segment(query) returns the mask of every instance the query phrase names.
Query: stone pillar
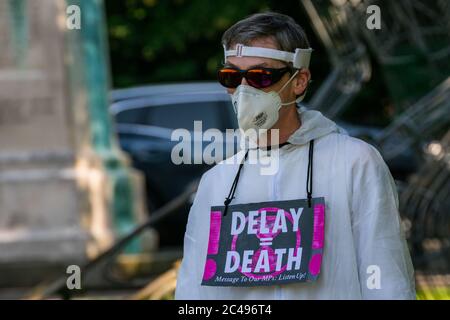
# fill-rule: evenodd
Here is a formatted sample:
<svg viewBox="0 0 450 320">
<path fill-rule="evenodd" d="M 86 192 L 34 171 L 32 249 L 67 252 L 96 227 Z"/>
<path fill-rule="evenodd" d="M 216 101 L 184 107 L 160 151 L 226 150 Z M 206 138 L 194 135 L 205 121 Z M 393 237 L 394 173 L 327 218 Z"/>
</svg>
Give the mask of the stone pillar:
<svg viewBox="0 0 450 320">
<path fill-rule="evenodd" d="M 117 148 L 107 110 L 107 97 L 109 86 L 108 62 L 105 42 L 101 1 L 94 0 L 86 7 L 82 7 L 82 30 L 68 30 L 66 26 L 66 0 L 33 1 L 29 0 L 0 1 L 0 286 L 33 284 L 71 264 L 81 264 L 109 246 L 116 237 L 126 232 L 145 217 L 141 188 L 142 182 L 139 175 L 129 168 L 128 160 Z M 79 1 L 81 6 L 87 1 Z"/>
</svg>

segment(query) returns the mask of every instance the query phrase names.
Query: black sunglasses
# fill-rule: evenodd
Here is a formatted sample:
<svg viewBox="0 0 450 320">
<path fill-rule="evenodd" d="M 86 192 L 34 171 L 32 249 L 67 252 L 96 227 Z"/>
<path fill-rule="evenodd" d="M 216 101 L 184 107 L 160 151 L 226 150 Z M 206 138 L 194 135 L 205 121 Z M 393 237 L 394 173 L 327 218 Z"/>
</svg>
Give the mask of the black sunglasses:
<svg viewBox="0 0 450 320">
<path fill-rule="evenodd" d="M 287 72 L 291 71 L 291 67 L 287 67 L 278 69 L 272 68 L 256 67 L 245 70 L 240 69 L 231 67 L 224 67 L 218 71 L 218 79 L 221 84 L 225 87 L 230 88 L 235 88 L 241 84 L 243 78 L 245 78 L 249 85 L 256 88 L 265 88 L 270 86 L 278 82 L 283 76 Z"/>
</svg>

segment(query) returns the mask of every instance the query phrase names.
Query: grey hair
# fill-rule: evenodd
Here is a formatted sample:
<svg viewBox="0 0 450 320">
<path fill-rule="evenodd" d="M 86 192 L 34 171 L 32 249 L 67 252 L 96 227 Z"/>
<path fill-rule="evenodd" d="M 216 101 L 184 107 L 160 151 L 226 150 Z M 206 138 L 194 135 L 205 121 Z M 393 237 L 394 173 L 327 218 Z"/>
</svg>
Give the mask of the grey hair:
<svg viewBox="0 0 450 320">
<path fill-rule="evenodd" d="M 282 14 L 274 12 L 266 12 L 254 14 L 244 19 L 239 21 L 226 30 L 222 37 L 222 44 L 228 49 L 232 46 L 239 43 L 245 45 L 249 45 L 254 40 L 269 37 L 275 41 L 279 50 L 294 52 L 296 48 L 309 48 L 310 44 L 303 29 L 292 17 Z"/>
</svg>

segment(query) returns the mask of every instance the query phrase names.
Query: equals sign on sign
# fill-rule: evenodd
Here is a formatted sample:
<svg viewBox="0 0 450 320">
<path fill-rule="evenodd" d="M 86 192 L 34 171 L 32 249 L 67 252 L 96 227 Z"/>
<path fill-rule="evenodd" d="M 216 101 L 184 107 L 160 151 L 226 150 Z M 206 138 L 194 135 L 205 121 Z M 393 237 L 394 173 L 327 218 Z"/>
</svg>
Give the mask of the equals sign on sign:
<svg viewBox="0 0 450 320">
<path fill-rule="evenodd" d="M 272 245 L 272 242 L 273 238 L 262 238 L 260 244 L 260 246 L 268 246 Z"/>
</svg>

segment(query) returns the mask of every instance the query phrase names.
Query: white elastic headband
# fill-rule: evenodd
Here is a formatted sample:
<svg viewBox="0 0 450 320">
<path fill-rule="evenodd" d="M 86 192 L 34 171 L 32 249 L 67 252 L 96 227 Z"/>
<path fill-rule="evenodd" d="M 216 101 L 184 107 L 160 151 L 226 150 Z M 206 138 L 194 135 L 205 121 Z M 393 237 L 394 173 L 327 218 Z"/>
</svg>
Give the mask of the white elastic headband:
<svg viewBox="0 0 450 320">
<path fill-rule="evenodd" d="M 290 52 L 267 48 L 259 47 L 253 47 L 245 46 L 241 44 L 237 44 L 235 50 L 227 50 L 224 44 L 224 58 L 226 63 L 227 57 L 232 56 L 242 57 L 244 56 L 259 57 L 270 58 L 287 62 L 291 62 L 296 69 L 305 68 L 309 68 L 310 59 L 312 51 L 312 48 L 305 49 L 297 48 L 294 53 Z"/>
</svg>

